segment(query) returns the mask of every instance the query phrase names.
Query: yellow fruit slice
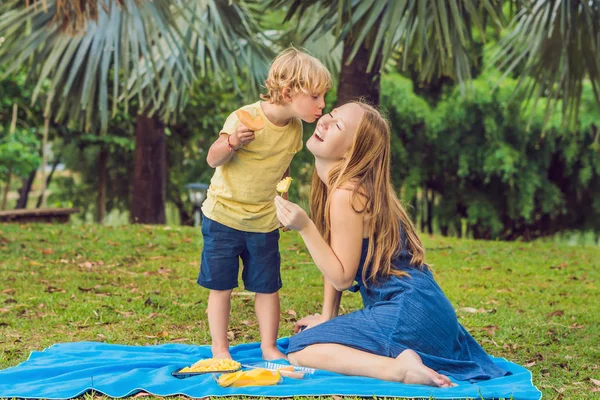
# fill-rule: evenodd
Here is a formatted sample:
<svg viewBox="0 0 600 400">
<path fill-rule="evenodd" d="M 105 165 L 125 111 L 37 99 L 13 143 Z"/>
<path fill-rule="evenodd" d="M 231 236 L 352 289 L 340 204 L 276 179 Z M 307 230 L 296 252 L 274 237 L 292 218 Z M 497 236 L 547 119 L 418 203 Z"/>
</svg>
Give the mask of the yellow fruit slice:
<svg viewBox="0 0 600 400">
<path fill-rule="evenodd" d="M 283 194 L 288 192 L 290 186 L 293 179 L 290 177 L 286 177 L 279 182 L 276 187 L 277 192 L 278 192 L 283 195 Z"/>
<path fill-rule="evenodd" d="M 233 373 L 223 374 L 218 378 L 218 384 L 223 387 L 233 387 L 256 386 L 267 386 L 279 383 L 281 376 L 279 372 L 265 369 L 258 368 L 245 371 L 238 371 Z"/>
<path fill-rule="evenodd" d="M 265 125 L 263 118 L 260 116 L 253 118 L 251 114 L 244 110 L 236 110 L 236 114 L 241 123 L 251 130 L 256 131 L 263 129 Z"/>
</svg>

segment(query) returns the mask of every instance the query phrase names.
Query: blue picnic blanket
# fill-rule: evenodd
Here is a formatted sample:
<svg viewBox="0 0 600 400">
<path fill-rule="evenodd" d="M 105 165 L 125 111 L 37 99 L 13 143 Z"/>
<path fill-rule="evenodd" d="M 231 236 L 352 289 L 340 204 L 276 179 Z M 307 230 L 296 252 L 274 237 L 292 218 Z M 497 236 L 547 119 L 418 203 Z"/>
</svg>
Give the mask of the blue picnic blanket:
<svg viewBox="0 0 600 400">
<path fill-rule="evenodd" d="M 403 397 L 418 397 L 444 399 L 477 398 L 511 398 L 515 400 L 532 400 L 541 398 L 541 392 L 532 384 L 531 373 L 523 367 L 501 358 L 493 358 L 501 368 L 511 371 L 512 375 L 474 384 L 460 381 L 457 387 L 442 388 L 387 382 L 370 378 L 345 376 L 320 370 L 302 380 L 286 378 L 276 386 L 232 388 L 222 388 L 216 382 L 212 374 L 202 375 L 181 379 L 173 377 L 172 373 L 201 359 L 211 357 L 210 346 L 203 346 L 180 344 L 167 344 L 148 346 L 135 346 L 90 342 L 76 342 L 56 344 L 42 351 L 32 352 L 28 360 L 14 367 L 0 371 L 0 397 L 21 398 L 70 399 L 92 390 L 114 398 L 130 396 L 143 391 L 159 396 L 182 395 L 199 398 L 209 396 L 235 396 L 239 395 L 277 397 L 332 395 Z M 261 363 L 261 352 L 258 343 L 236 345 L 230 349 L 232 358 L 245 364 Z M 288 338 L 278 340 L 279 349 L 284 352 L 288 344 Z"/>
</svg>

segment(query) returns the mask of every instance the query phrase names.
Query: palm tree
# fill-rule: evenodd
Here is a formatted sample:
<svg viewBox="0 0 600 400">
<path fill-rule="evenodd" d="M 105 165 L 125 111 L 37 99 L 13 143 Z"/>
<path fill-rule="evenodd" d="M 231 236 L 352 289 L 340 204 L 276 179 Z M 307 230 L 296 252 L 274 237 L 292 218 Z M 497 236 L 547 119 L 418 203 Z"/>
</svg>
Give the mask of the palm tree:
<svg viewBox="0 0 600 400">
<path fill-rule="evenodd" d="M 575 123 L 584 80 L 590 80 L 599 103 L 598 89 L 600 82 L 600 0 L 447 0 L 442 2 L 434 0 L 270 0 L 267 7 L 288 7 L 286 21 L 295 18 L 301 27 L 301 40 L 334 34 L 343 45 L 342 69 L 338 89 L 338 103 L 364 96 L 375 104 L 379 99 L 379 74 L 386 61 L 396 56 L 405 68 L 409 64 L 417 65 L 422 82 L 440 76 L 451 76 L 460 83 L 467 83 L 471 77 L 471 68 L 476 61 L 473 55 L 475 32 L 484 39 L 486 27 L 490 25 L 500 30 L 508 25 L 504 39 L 499 42 L 495 60 L 498 65 L 509 73 L 522 66 L 521 84 L 529 88 L 529 97 L 537 101 L 541 95 L 555 99 L 547 110 L 549 116 L 558 99 L 562 100 L 562 111 L 567 121 Z M 507 21 L 503 9 L 508 9 L 512 21 Z"/>
<path fill-rule="evenodd" d="M 44 115 L 58 123 L 69 123 L 84 130 L 103 134 L 107 129 L 111 111 L 114 116 L 119 108 L 137 104 L 136 149 L 131 208 L 131 221 L 142 223 L 165 223 L 166 169 L 165 124 L 170 123 L 185 104 L 187 91 L 197 74 L 219 77 L 246 73 L 250 88 L 256 89 L 264 76 L 271 54 L 262 40 L 256 40 L 258 29 L 247 6 L 242 1 L 214 0 L 195 1 L 191 0 L 136 0 L 82 1 L 76 3 L 53 0 L 36 1 L 27 6 L 16 0 L 0 2 L 0 63 L 9 64 L 8 73 L 24 65 L 28 66 L 38 83 L 32 101 L 44 90 L 48 93 Z M 106 153 L 101 152 L 99 171 L 105 171 Z M 103 204 L 104 189 L 101 184 L 99 191 L 99 204 Z"/>
<path fill-rule="evenodd" d="M 498 3 L 492 0 L 450 0 L 442 2 L 431 0 L 376 0 L 370 1 L 348 0 L 323 0 L 317 1 L 295 0 L 270 0 L 269 7 L 288 7 L 286 21 L 295 17 L 302 25 L 300 41 L 333 33 L 343 45 L 342 65 L 338 87 L 338 104 L 361 97 L 375 104 L 379 104 L 379 77 L 382 68 L 392 56 L 401 55 L 401 62 L 405 65 L 410 61 L 418 64 L 422 81 L 440 75 L 456 76 L 460 82 L 468 81 L 471 77 L 473 30 L 485 33 L 486 25 L 492 23 L 499 27 L 503 22 Z M 312 16 L 308 23 L 304 18 L 308 15 Z"/>
</svg>

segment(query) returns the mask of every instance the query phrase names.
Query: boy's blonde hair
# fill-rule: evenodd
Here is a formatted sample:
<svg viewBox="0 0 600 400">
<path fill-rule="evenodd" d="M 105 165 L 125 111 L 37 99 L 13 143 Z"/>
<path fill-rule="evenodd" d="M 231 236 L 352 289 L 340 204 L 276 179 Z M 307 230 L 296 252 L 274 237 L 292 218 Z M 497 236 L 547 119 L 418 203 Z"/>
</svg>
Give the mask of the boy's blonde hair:
<svg viewBox="0 0 600 400">
<path fill-rule="evenodd" d="M 265 84 L 268 93 L 259 96 L 264 100 L 274 104 L 283 104 L 282 90 L 287 87 L 291 89 L 293 93 L 302 92 L 309 95 L 320 95 L 326 93 L 331 87 L 331 77 L 330 73 L 324 65 L 316 58 L 294 48 L 290 47 L 278 55 L 272 63 Z"/>
</svg>

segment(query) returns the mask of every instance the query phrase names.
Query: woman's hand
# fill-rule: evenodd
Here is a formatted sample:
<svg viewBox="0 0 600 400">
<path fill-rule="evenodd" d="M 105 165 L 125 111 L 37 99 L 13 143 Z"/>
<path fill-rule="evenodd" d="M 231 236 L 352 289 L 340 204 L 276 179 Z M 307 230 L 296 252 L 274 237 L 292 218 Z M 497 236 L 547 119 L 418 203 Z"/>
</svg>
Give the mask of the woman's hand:
<svg viewBox="0 0 600 400">
<path fill-rule="evenodd" d="M 308 329 L 327 321 L 328 320 L 318 313 L 313 315 L 307 316 L 302 318 L 295 323 L 294 333 L 297 333 L 303 330 Z"/>
<path fill-rule="evenodd" d="M 293 230 L 300 231 L 306 227 L 310 223 L 310 219 L 304 210 L 296 204 L 284 199 L 280 196 L 275 197 L 275 204 L 278 218 L 283 226 Z"/>
</svg>

